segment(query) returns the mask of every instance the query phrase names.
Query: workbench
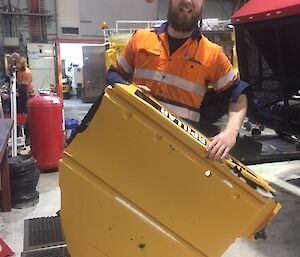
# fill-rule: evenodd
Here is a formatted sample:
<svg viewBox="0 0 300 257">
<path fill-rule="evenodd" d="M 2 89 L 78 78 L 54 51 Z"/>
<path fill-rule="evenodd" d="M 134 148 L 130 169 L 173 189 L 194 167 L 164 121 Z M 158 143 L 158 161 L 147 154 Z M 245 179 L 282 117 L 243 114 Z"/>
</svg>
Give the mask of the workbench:
<svg viewBox="0 0 300 257">
<path fill-rule="evenodd" d="M 13 120 L 11 119 L 0 119 L 0 163 L 1 185 L 1 196 L 2 210 L 3 212 L 10 211 L 11 209 L 11 198 L 10 183 L 10 179 L 8 163 L 7 146 L 8 141 L 10 137 L 11 130 L 13 125 Z"/>
</svg>

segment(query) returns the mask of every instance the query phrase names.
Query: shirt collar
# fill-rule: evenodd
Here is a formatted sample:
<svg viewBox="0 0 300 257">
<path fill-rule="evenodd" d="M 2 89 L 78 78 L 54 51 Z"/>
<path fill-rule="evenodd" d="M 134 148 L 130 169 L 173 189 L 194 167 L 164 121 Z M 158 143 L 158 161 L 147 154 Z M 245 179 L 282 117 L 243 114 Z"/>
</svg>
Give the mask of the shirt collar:
<svg viewBox="0 0 300 257">
<path fill-rule="evenodd" d="M 201 37 L 202 37 L 201 30 L 198 26 L 194 29 L 194 30 L 191 36 L 191 38 L 193 41 L 196 40 L 200 41 Z M 158 34 L 156 35 L 159 35 L 163 33 L 167 32 L 168 24 L 168 22 L 163 23 L 160 27 L 158 27 L 154 28 L 156 33 Z"/>
</svg>

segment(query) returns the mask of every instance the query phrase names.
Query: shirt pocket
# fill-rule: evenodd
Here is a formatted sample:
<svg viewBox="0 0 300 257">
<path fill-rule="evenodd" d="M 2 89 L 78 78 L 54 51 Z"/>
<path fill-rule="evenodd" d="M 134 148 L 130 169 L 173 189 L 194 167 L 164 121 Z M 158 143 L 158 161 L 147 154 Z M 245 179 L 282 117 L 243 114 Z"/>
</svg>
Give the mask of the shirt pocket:
<svg viewBox="0 0 300 257">
<path fill-rule="evenodd" d="M 194 82 L 198 85 L 200 85 L 206 87 L 207 85 L 207 81 L 209 81 L 209 70 L 206 66 L 201 64 L 200 62 L 196 60 L 191 58 L 192 59 L 186 59 L 185 62 L 184 77 L 190 78 L 190 80 Z"/>
<path fill-rule="evenodd" d="M 160 49 L 146 48 L 141 48 L 137 50 L 137 51 L 135 63 L 136 64 L 135 67 L 137 69 L 146 69 L 157 70 L 158 68 L 160 59 L 161 51 Z"/>
</svg>

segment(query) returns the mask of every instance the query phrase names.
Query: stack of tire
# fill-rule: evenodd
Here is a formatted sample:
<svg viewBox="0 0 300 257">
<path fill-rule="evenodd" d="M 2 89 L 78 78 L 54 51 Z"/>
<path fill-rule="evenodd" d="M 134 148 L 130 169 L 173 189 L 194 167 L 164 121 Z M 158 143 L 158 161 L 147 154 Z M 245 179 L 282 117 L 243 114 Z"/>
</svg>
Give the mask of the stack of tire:
<svg viewBox="0 0 300 257">
<path fill-rule="evenodd" d="M 298 136 L 299 135 L 300 127 L 300 101 L 292 100 L 289 101 L 288 113 L 286 113 L 286 109 L 283 102 L 276 103 L 269 107 L 266 111 L 269 115 L 269 116 L 272 120 L 273 124 L 272 122 L 274 128 L 278 134 L 282 134 L 281 130 L 285 131 L 286 126 L 288 126 L 289 133 L 294 134 L 295 132 Z M 289 124 L 287 124 L 286 119 L 287 114 L 289 118 Z"/>
<path fill-rule="evenodd" d="M 38 203 L 39 199 L 39 194 L 36 189 L 39 179 L 40 173 L 36 166 L 35 160 L 29 155 L 18 155 L 20 156 L 13 157 L 9 159 L 10 178 L 11 192 L 12 208 L 24 208 L 33 206 Z"/>
</svg>

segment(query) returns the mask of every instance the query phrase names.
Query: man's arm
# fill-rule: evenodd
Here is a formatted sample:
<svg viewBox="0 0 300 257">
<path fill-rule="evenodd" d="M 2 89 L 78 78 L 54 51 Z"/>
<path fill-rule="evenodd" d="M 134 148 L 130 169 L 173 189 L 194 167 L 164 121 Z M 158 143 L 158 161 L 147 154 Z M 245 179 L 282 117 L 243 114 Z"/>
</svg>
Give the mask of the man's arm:
<svg viewBox="0 0 300 257">
<path fill-rule="evenodd" d="M 223 159 L 226 155 L 232 148 L 235 145 L 237 136 L 241 127 L 243 121 L 246 115 L 247 109 L 247 97 L 244 93 L 238 96 L 237 102 L 231 102 L 229 105 L 228 116 L 228 120 L 226 128 L 212 139 L 211 143 L 208 145 L 207 150 L 209 153 L 208 157 L 211 159 Z"/>
<path fill-rule="evenodd" d="M 134 61 L 135 60 L 134 55 L 135 55 L 134 44 L 135 39 L 134 34 L 129 40 L 122 52 L 122 54 L 118 57 L 117 62 L 110 67 L 107 73 L 106 78 L 107 85 L 115 86 L 113 85 L 117 83 L 125 84 L 129 84 L 132 79 L 133 72 L 135 64 Z"/>
<path fill-rule="evenodd" d="M 118 71 L 113 68 L 115 67 L 110 67 L 110 68 L 107 73 L 106 78 L 107 85 L 109 85 L 113 86 L 114 84 L 119 83 L 123 84 L 128 85 L 131 83 L 121 75 Z M 148 92 L 152 91 L 147 86 L 143 85 L 135 85 L 139 88 L 147 92 Z"/>
<path fill-rule="evenodd" d="M 113 66 L 111 66 L 107 73 L 106 78 L 107 85 L 113 85 L 117 83 L 125 84 L 129 84 L 129 81 L 123 77 L 121 73 L 116 70 Z"/>
<path fill-rule="evenodd" d="M 220 92 L 229 91 L 229 108 L 228 113 L 229 119 L 226 128 L 212 139 L 211 143 L 207 146 L 208 156 L 211 159 L 222 159 L 232 148 L 235 145 L 237 136 L 247 111 L 247 102 L 246 91 L 249 85 L 243 81 L 241 81 L 236 73 L 233 69 L 231 64 L 229 60 L 222 50 L 220 49 L 215 60 L 214 65 L 212 68 L 211 79 L 213 83 L 215 91 Z"/>
</svg>

